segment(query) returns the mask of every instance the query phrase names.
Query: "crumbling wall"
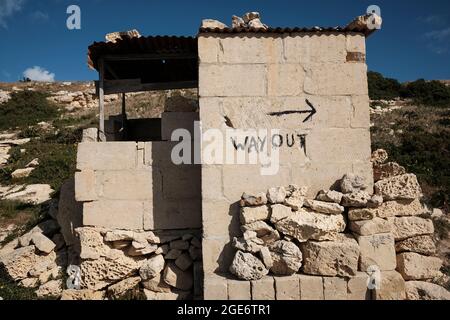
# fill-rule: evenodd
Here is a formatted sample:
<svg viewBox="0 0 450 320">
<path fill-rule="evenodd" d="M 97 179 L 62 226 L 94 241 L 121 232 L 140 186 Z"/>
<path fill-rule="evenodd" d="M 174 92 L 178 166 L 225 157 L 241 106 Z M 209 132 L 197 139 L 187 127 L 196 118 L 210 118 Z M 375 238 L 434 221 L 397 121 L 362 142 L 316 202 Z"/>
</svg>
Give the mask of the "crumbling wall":
<svg viewBox="0 0 450 320">
<path fill-rule="evenodd" d="M 199 92 L 200 116 L 203 131 L 210 129 L 219 129 L 225 134 L 226 129 L 278 129 L 285 142 L 277 148 L 280 153 L 280 168 L 276 175 L 261 176 L 259 165 L 231 165 L 224 162 L 202 166 L 203 228 L 204 233 L 203 248 L 206 278 L 216 273 L 226 272 L 234 255 L 231 243 L 232 238 L 239 235 L 239 206 L 237 202 L 243 191 L 254 193 L 262 192 L 273 186 L 286 186 L 292 183 L 310 186 L 309 195 L 314 196 L 321 189 L 330 187 L 346 173 L 354 173 L 365 177 L 370 189 L 373 185 L 372 170 L 370 163 L 369 103 L 365 59 L 365 38 L 362 34 L 320 33 L 276 34 L 199 34 Z M 295 138 L 295 143 L 287 143 L 286 138 Z M 311 104 L 316 111 L 313 115 Z"/>
</svg>

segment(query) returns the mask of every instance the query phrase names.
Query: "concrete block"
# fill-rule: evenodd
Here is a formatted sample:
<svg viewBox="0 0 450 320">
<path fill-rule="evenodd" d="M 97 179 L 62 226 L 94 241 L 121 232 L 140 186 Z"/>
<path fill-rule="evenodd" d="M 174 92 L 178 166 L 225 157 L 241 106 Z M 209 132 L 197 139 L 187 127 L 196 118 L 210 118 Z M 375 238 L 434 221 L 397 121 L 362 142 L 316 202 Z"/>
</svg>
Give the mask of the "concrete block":
<svg viewBox="0 0 450 320">
<path fill-rule="evenodd" d="M 191 140 L 194 140 L 194 122 L 199 120 L 199 113 L 193 112 L 163 112 L 161 118 L 162 140 L 172 141 L 172 133 L 178 129 L 184 129 L 188 131 L 190 135 Z"/>
<path fill-rule="evenodd" d="M 347 283 L 346 279 L 337 277 L 324 277 L 323 280 L 324 299 L 327 300 L 347 300 Z"/>
<path fill-rule="evenodd" d="M 243 301 L 251 300 L 251 283 L 250 281 L 228 280 L 228 299 L 233 301 L 238 300 L 245 300 Z"/>
<path fill-rule="evenodd" d="M 135 142 L 101 142 L 97 143 L 87 142 L 78 144 L 77 161 L 77 170 L 128 170 L 136 168 L 137 160 L 137 147 Z"/>
<path fill-rule="evenodd" d="M 205 277 L 204 282 L 204 300 L 228 300 L 228 292 L 227 279 L 219 276 L 212 275 Z"/>
<path fill-rule="evenodd" d="M 275 283 L 276 296 L 276 300 L 300 300 L 300 284 L 298 275 L 295 275 L 287 277 L 274 277 Z"/>
<path fill-rule="evenodd" d="M 95 174 L 93 170 L 83 170 L 83 171 L 75 173 L 75 199 L 80 202 L 93 201 L 98 200 L 98 196 L 96 192 L 96 187 Z"/>
<path fill-rule="evenodd" d="M 335 64 L 325 63 L 323 64 L 310 64 L 306 68 L 305 88 L 304 86 L 305 93 L 313 95 L 368 95 L 367 66 L 363 63 L 347 63 Z"/>
<path fill-rule="evenodd" d="M 139 201 L 127 201 L 123 200 L 107 201 L 103 201 L 87 202 L 83 204 L 83 225 L 88 226 L 101 227 L 114 229 L 135 230 L 143 230 L 143 203 Z"/>
<path fill-rule="evenodd" d="M 318 276 L 299 275 L 299 279 L 300 297 L 301 300 L 323 300 L 324 298 L 323 282 L 323 278 Z"/>
<path fill-rule="evenodd" d="M 263 300 L 275 300 L 275 292 L 274 281 L 273 277 L 268 276 L 260 280 L 255 281 L 251 281 L 252 295 L 252 300 L 262 301 Z"/>
<path fill-rule="evenodd" d="M 239 96 L 262 96 L 266 95 L 266 67 L 263 65 L 253 65 L 249 64 L 247 65 L 200 65 L 199 70 L 199 96 L 204 97 Z"/>
</svg>

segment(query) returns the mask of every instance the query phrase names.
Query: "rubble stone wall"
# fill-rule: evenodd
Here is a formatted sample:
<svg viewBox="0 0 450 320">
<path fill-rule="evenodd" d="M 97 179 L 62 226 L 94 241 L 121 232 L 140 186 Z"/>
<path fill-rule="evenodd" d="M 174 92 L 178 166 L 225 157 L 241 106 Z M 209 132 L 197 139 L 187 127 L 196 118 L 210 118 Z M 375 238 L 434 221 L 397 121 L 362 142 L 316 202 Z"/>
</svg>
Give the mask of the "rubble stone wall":
<svg viewBox="0 0 450 320">
<path fill-rule="evenodd" d="M 234 254 L 231 244 L 232 237 L 239 236 L 239 206 L 237 202 L 243 191 L 255 194 L 273 186 L 286 186 L 291 183 L 310 186 L 309 195 L 314 196 L 321 189 L 330 187 L 346 173 L 355 173 L 366 178 L 370 190 L 373 186 L 372 169 L 370 162 L 369 102 L 365 58 L 365 37 L 359 34 L 328 33 L 268 34 L 199 34 L 199 93 L 200 115 L 203 131 L 214 128 L 223 131 L 237 129 L 280 129 L 281 137 L 297 139 L 292 147 L 286 140 L 280 148 L 280 169 L 276 175 L 262 176 L 258 165 L 231 165 L 223 163 L 202 166 L 203 245 L 205 275 L 211 275 L 227 271 Z M 308 101 L 318 112 L 308 119 L 308 113 L 300 112 L 311 110 Z M 303 145 L 298 135 L 305 137 Z"/>
</svg>

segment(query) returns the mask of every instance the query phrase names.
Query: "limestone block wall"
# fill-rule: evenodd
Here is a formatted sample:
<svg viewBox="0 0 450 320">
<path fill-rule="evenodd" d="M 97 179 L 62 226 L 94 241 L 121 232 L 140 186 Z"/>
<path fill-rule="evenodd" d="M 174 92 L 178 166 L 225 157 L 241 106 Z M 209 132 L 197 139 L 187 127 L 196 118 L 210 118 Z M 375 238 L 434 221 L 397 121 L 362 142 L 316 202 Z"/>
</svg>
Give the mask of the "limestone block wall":
<svg viewBox="0 0 450 320">
<path fill-rule="evenodd" d="M 226 130 L 245 129 L 279 129 L 283 142 L 278 148 L 280 155 L 280 167 L 277 175 L 261 176 L 259 165 L 235 165 L 223 163 L 202 166 L 203 251 L 205 276 L 226 272 L 234 255 L 231 243 L 232 238 L 239 235 L 239 206 L 237 202 L 243 191 L 255 194 L 262 192 L 273 186 L 286 186 L 291 183 L 310 186 L 309 195 L 314 197 L 320 189 L 327 189 L 347 173 L 354 173 L 366 178 L 370 190 L 373 185 L 372 168 L 370 162 L 369 104 L 365 58 L 365 37 L 360 34 L 346 33 L 246 34 L 205 34 L 199 34 L 199 93 L 200 117 L 203 132 L 209 129 L 219 129 L 225 134 Z M 310 117 L 305 111 L 312 110 L 308 102 L 318 111 Z"/>
<path fill-rule="evenodd" d="M 127 230 L 164 230 L 201 228 L 200 167 L 195 165 L 174 165 L 171 160 L 171 151 L 174 143 L 163 141 L 157 142 L 107 142 L 103 143 L 91 142 L 80 143 L 78 147 L 77 160 L 77 172 L 75 176 L 75 188 L 76 200 L 83 203 L 83 225 L 88 226 Z"/>
</svg>

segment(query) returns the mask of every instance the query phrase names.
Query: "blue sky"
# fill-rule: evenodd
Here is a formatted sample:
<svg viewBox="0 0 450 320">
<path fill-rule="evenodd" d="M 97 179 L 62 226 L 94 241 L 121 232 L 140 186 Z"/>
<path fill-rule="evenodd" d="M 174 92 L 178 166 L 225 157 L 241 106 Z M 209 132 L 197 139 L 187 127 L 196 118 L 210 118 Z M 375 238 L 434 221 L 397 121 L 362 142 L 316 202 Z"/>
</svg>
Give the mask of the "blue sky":
<svg viewBox="0 0 450 320">
<path fill-rule="evenodd" d="M 96 73 L 88 69 L 86 62 L 87 47 L 94 41 L 103 41 L 105 33 L 136 28 L 144 35 L 195 35 L 202 19 L 207 18 L 217 19 L 229 24 L 233 14 L 241 15 L 249 11 L 260 11 L 263 22 L 274 27 L 313 26 L 331 26 L 344 25 L 358 15 L 365 13 L 367 6 L 373 4 L 380 6 L 384 24 L 382 30 L 368 39 L 368 68 L 403 81 L 419 79 L 450 79 L 450 0 L 409 1 L 405 0 L 347 0 L 343 1 L 329 0 L 229 0 L 225 1 L 203 0 L 77 0 L 0 0 L 0 81 L 15 81 L 23 76 L 24 71 L 34 67 L 34 74 L 60 81 L 65 80 L 91 80 L 97 77 Z M 73 3 L 81 7 L 81 30 L 70 30 L 66 29 L 67 7 Z"/>
</svg>

